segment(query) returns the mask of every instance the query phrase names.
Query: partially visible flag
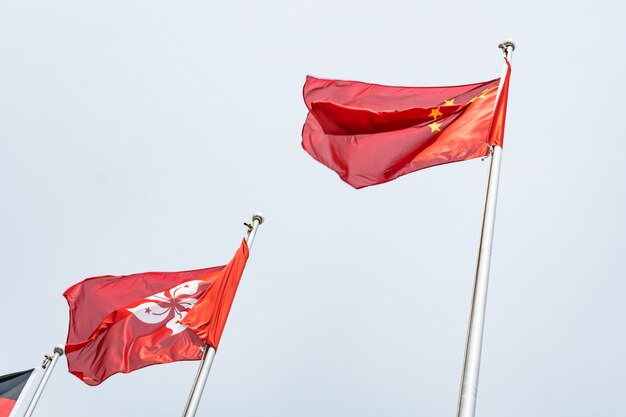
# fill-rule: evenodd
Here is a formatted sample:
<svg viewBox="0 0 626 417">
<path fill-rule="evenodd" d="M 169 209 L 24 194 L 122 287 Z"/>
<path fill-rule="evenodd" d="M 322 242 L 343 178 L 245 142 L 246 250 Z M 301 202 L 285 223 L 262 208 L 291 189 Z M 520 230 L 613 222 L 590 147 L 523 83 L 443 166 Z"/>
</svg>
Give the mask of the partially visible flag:
<svg viewBox="0 0 626 417">
<path fill-rule="evenodd" d="M 303 90 L 304 100 L 309 111 L 302 133 L 302 146 L 312 157 L 333 170 L 346 182 L 356 188 L 379 184 L 427 167 L 489 155 L 491 145 L 502 145 L 510 66 L 507 59 L 507 70 L 502 89 L 496 104 L 496 98 L 500 79 L 465 85 L 441 87 L 396 87 L 350 81 L 331 80 L 308 77 Z"/>
<path fill-rule="evenodd" d="M 228 265 L 183 272 L 152 272 L 123 276 L 104 276 L 87 279 L 69 288 L 64 294 L 70 308 L 70 321 L 67 342 L 65 349 L 69 371 L 89 385 L 97 385 L 115 373 L 127 373 L 150 365 L 185 360 L 198 360 L 202 357 L 201 347 L 208 344 L 217 349 L 224 326 L 249 253 L 245 239 Z"/>
<path fill-rule="evenodd" d="M 8 375 L 0 376 L 0 417 L 7 417 L 9 416 L 29 379 L 32 376 L 34 369 L 13 373 Z"/>
</svg>

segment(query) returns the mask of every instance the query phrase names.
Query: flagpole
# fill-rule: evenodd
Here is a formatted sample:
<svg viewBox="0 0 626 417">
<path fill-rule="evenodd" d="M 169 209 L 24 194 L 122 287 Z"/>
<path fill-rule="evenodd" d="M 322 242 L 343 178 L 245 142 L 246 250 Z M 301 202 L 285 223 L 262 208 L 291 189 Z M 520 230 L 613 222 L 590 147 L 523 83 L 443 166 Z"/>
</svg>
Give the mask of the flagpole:
<svg viewBox="0 0 626 417">
<path fill-rule="evenodd" d="M 41 366 L 45 371 L 41 379 L 38 384 L 35 392 L 32 398 L 24 415 L 24 417 L 30 417 L 32 414 L 41 396 L 43 391 L 60 356 L 64 355 L 64 346 L 60 345 L 56 345 L 54 349 L 52 356 L 46 355 L 44 361 Z"/>
<path fill-rule="evenodd" d="M 24 408 L 23 404 L 30 400 L 26 398 L 31 390 L 31 388 L 36 382 L 38 383 L 41 379 L 39 374 L 41 373 L 41 367 L 36 367 L 38 368 L 34 368 L 32 372 L 15 403 L 11 412 L 8 417 L 23 417 L 22 410 Z M 44 362 L 46 363 L 47 358 Z"/>
<path fill-rule="evenodd" d="M 203 348 L 203 355 L 197 372 L 183 413 L 183 417 L 194 417 L 196 413 L 212 364 L 216 351 L 213 347 L 206 345 Z M 249 250 L 251 248 L 259 225 L 264 222 L 264 217 L 262 213 L 255 213 L 252 217 L 252 224 L 244 223 L 248 228 L 246 239 Z"/>
<path fill-rule="evenodd" d="M 502 150 L 502 146 L 494 146 L 492 154 L 488 181 L 476 272 L 465 352 L 465 356 L 457 412 L 457 417 L 474 417 L 475 413 L 480 365 L 486 306 L 490 262 L 494 231 L 499 177 L 500 173 Z M 510 61 L 515 45 L 511 40 L 507 40 L 499 45 L 503 52 L 506 59 Z M 507 65 L 505 61 L 496 101 L 500 94 L 507 69 Z"/>
</svg>

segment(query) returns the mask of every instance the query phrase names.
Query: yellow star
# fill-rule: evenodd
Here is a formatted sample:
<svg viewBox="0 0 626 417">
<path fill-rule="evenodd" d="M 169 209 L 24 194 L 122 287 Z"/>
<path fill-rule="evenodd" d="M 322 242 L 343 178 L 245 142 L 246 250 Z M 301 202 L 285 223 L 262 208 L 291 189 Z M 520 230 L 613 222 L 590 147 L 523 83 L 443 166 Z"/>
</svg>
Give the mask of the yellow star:
<svg viewBox="0 0 626 417">
<path fill-rule="evenodd" d="M 444 100 L 444 106 L 450 106 L 454 105 L 454 98 L 449 100 Z"/>
<path fill-rule="evenodd" d="M 436 108 L 431 110 L 429 117 L 433 117 L 434 121 L 435 120 L 439 117 L 443 115 L 444 114 L 440 112 L 440 108 L 438 107 Z"/>
<path fill-rule="evenodd" d="M 487 90 L 484 90 L 480 95 L 476 96 L 469 100 L 469 103 L 471 103 L 477 99 L 482 99 L 486 98 L 485 93 L 488 92 L 488 88 Z"/>
<path fill-rule="evenodd" d="M 442 124 L 440 123 L 434 122 L 430 124 L 427 126 L 431 128 L 431 133 L 433 133 L 437 131 L 441 131 L 440 127 Z"/>
</svg>

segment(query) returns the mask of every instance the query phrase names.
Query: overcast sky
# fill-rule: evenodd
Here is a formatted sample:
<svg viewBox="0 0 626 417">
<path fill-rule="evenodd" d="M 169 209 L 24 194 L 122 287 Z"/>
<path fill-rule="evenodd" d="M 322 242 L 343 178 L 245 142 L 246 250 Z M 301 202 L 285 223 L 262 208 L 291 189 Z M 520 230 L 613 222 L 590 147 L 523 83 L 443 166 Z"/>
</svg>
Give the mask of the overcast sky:
<svg viewBox="0 0 626 417">
<path fill-rule="evenodd" d="M 477 410 L 478 417 L 625 416 L 626 412 L 626 276 L 624 264 L 626 150 L 621 103 L 625 94 L 625 8 L 617 1 L 522 2 L 314 1 L 253 2 L 161 1 L 0 1 L 0 282 L 2 293 L 0 375 L 34 367 L 66 337 L 68 314 L 62 292 L 73 283 L 94 275 L 202 268 L 226 263 L 234 252 L 254 211 L 264 211 L 267 221 L 260 228 L 203 396 L 198 416 L 395 416 L 455 416 L 489 161 L 476 160 L 427 169 L 379 186 L 356 191 L 300 149 L 300 132 L 307 112 L 300 95 L 306 75 L 398 85 L 454 85 L 489 80 L 501 74 L 501 54 L 496 45 L 508 37 L 516 41 L 511 82 Z M 153 366 L 127 375 L 115 375 L 98 387 L 89 387 L 70 374 L 63 357 L 53 375 L 34 416 L 174 416 L 181 413 L 198 364 L 193 362 Z"/>
</svg>

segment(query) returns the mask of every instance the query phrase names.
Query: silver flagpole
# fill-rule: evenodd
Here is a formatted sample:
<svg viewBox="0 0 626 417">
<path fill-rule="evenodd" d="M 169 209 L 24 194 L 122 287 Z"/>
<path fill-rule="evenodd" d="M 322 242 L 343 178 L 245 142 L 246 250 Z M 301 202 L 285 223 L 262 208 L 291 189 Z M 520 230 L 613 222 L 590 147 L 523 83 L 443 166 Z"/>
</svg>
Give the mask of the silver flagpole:
<svg viewBox="0 0 626 417">
<path fill-rule="evenodd" d="M 486 305 L 491 254 L 494 231 L 496 209 L 502 150 L 501 146 L 494 146 L 492 154 L 480 242 L 477 266 L 465 352 L 465 356 L 457 412 L 457 417 L 474 417 L 475 413 L 479 375 L 482 344 Z M 499 45 L 505 56 L 510 62 L 515 45 L 510 39 Z M 501 79 L 497 94 L 496 103 L 504 83 L 507 67 L 505 62 Z"/>
<path fill-rule="evenodd" d="M 208 345 L 203 346 L 203 355 L 197 372 L 183 413 L 183 417 L 194 417 L 196 413 L 212 364 L 214 358 L 216 353 L 215 349 Z M 262 213 L 255 213 L 252 217 L 252 223 L 250 224 L 244 223 L 248 228 L 246 239 L 249 248 L 251 248 L 259 225 L 264 222 L 264 217 Z"/>
<path fill-rule="evenodd" d="M 57 362 L 60 356 L 64 355 L 64 346 L 60 345 L 56 345 L 54 349 L 52 356 L 46 355 L 44 361 L 41 366 L 45 371 L 40 381 L 25 413 L 23 417 L 30 417 L 32 414 L 46 385 Z"/>
<path fill-rule="evenodd" d="M 23 415 L 24 403 L 29 402 L 31 400 L 26 398 L 30 392 L 32 387 L 42 379 L 40 373 L 45 372 L 45 368 L 37 367 L 32 372 L 27 382 L 24 386 L 21 393 L 18 398 L 14 405 L 9 417 L 22 417 Z M 45 359 L 44 364 L 46 363 L 47 359 Z"/>
</svg>

